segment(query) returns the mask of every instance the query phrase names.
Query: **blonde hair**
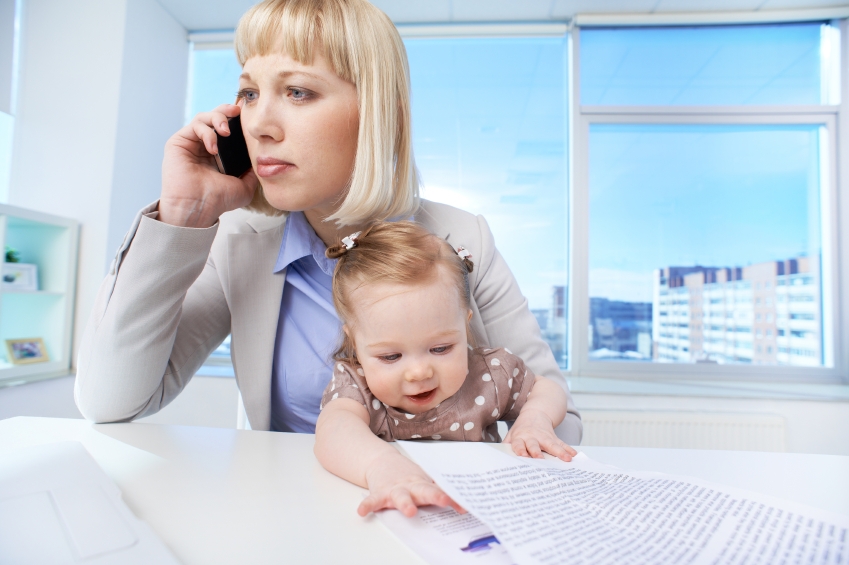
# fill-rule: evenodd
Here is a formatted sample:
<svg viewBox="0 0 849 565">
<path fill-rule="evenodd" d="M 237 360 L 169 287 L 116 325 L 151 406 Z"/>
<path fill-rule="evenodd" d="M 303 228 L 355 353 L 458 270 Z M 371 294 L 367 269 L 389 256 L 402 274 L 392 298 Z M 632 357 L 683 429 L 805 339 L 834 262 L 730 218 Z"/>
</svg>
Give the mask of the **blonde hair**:
<svg viewBox="0 0 849 565">
<path fill-rule="evenodd" d="M 456 287 L 461 304 L 468 311 L 471 307 L 471 294 L 468 275 L 473 269 L 473 263 L 468 257 L 462 258 L 444 241 L 417 223 L 407 221 L 375 223 L 357 235 L 355 245 L 349 249 L 342 243 L 329 247 L 326 252 L 327 257 L 339 259 L 333 275 L 332 292 L 335 308 L 342 322 L 351 327 L 354 318 L 351 292 L 357 288 L 376 283 L 392 283 L 404 285 L 415 285 L 431 282 L 441 275 L 448 276 Z M 341 344 L 332 357 L 337 360 L 355 360 L 354 341 L 343 331 Z M 467 320 L 466 329 L 469 343 L 475 343 Z"/>
<path fill-rule="evenodd" d="M 265 55 L 281 50 L 301 64 L 311 64 L 318 52 L 325 57 L 339 77 L 354 84 L 358 93 L 359 125 L 356 155 L 349 185 L 341 206 L 328 220 L 335 220 L 339 226 L 361 224 L 373 221 L 413 215 L 419 205 L 419 178 L 412 151 L 409 73 L 405 47 L 395 27 L 385 14 L 365 0 L 267 0 L 254 6 L 241 18 L 235 33 L 235 51 L 241 66 L 251 57 Z M 248 208 L 271 215 L 283 213 L 269 205 L 260 186 Z"/>
</svg>

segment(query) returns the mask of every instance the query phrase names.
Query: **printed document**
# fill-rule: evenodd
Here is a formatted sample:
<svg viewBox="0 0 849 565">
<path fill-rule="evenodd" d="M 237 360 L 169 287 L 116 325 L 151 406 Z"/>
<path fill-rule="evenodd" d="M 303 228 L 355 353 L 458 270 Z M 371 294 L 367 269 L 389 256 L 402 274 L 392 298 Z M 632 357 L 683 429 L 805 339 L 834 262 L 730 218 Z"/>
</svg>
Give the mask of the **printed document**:
<svg viewBox="0 0 849 565">
<path fill-rule="evenodd" d="M 709 565 L 845 564 L 849 559 L 849 517 L 747 491 L 717 485 L 699 479 L 655 473 L 633 472 L 598 463 L 581 454 L 570 463 L 513 457 L 483 443 L 439 443 L 399 442 L 402 447 L 452 498 L 486 524 L 515 561 L 522 565 L 568 563 L 572 565 L 651 565 L 659 563 Z"/>
<path fill-rule="evenodd" d="M 515 565 L 507 551 L 493 534 L 491 529 L 470 513 L 460 515 L 452 508 L 430 507 L 419 508 L 417 514 L 410 519 L 397 510 L 386 510 L 376 513 L 381 522 L 402 541 L 427 562 L 437 565 Z"/>
</svg>

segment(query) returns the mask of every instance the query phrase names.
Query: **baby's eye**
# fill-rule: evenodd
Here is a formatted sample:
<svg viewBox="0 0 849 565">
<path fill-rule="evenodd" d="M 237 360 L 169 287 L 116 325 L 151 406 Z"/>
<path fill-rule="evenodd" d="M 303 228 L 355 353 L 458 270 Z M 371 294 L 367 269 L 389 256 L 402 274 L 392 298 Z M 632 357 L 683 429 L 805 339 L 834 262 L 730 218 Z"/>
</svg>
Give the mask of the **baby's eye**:
<svg viewBox="0 0 849 565">
<path fill-rule="evenodd" d="M 441 346 L 435 347 L 430 349 L 431 353 L 438 354 L 443 354 L 448 352 L 452 349 L 453 345 L 443 345 L 445 346 Z"/>
<path fill-rule="evenodd" d="M 244 100 L 249 103 L 256 101 L 259 95 L 256 91 L 246 89 L 242 89 L 238 91 L 236 96 L 238 100 Z"/>
<path fill-rule="evenodd" d="M 378 358 L 386 362 L 392 362 L 397 360 L 401 358 L 401 354 L 391 354 L 389 355 L 379 356 Z"/>
</svg>

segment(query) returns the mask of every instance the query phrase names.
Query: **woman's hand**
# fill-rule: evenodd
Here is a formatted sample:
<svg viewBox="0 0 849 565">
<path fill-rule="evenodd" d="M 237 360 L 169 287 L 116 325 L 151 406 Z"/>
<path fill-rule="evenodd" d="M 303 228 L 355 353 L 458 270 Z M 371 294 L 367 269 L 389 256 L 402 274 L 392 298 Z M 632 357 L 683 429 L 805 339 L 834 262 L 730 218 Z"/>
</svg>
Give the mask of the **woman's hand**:
<svg viewBox="0 0 849 565">
<path fill-rule="evenodd" d="M 358 507 L 358 515 L 365 516 L 371 512 L 389 508 L 396 508 L 409 518 L 415 515 L 419 506 L 433 505 L 440 506 L 450 506 L 462 514 L 466 512 L 438 487 L 420 467 L 399 453 L 395 452 L 386 454 L 374 461 L 365 475 L 370 493 Z"/>
<path fill-rule="evenodd" d="M 543 451 L 564 461 L 569 462 L 577 453 L 574 449 L 562 441 L 556 436 L 551 418 L 543 411 L 526 407 L 522 409 L 519 416 L 504 439 L 504 443 L 510 443 L 513 451 L 520 456 L 536 458 L 543 458 Z"/>
<path fill-rule="evenodd" d="M 223 104 L 211 112 L 200 113 L 187 125 L 174 134 L 166 143 L 162 171 L 162 192 L 159 205 L 159 221 L 178 226 L 203 228 L 213 226 L 221 214 L 248 205 L 252 200 L 257 184 L 257 178 L 252 169 L 239 178 L 219 173 L 214 156 L 218 151 L 216 132 L 224 136 L 230 135 L 227 120 L 240 114 L 240 105 Z"/>
</svg>

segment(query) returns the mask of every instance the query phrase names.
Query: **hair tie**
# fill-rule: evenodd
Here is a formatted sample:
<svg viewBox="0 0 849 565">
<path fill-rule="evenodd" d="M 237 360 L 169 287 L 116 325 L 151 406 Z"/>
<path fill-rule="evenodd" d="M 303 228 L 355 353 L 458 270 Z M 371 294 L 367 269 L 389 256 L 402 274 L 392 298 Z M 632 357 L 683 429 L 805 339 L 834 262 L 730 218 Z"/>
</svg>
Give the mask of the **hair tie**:
<svg viewBox="0 0 849 565">
<path fill-rule="evenodd" d="M 356 246 L 357 239 L 362 232 L 358 231 L 345 237 L 341 240 L 346 249 L 349 250 Z"/>
<path fill-rule="evenodd" d="M 461 246 L 456 249 L 456 252 L 459 257 L 463 260 L 471 259 L 472 258 L 472 254 L 467 250 L 463 247 Z"/>
</svg>

